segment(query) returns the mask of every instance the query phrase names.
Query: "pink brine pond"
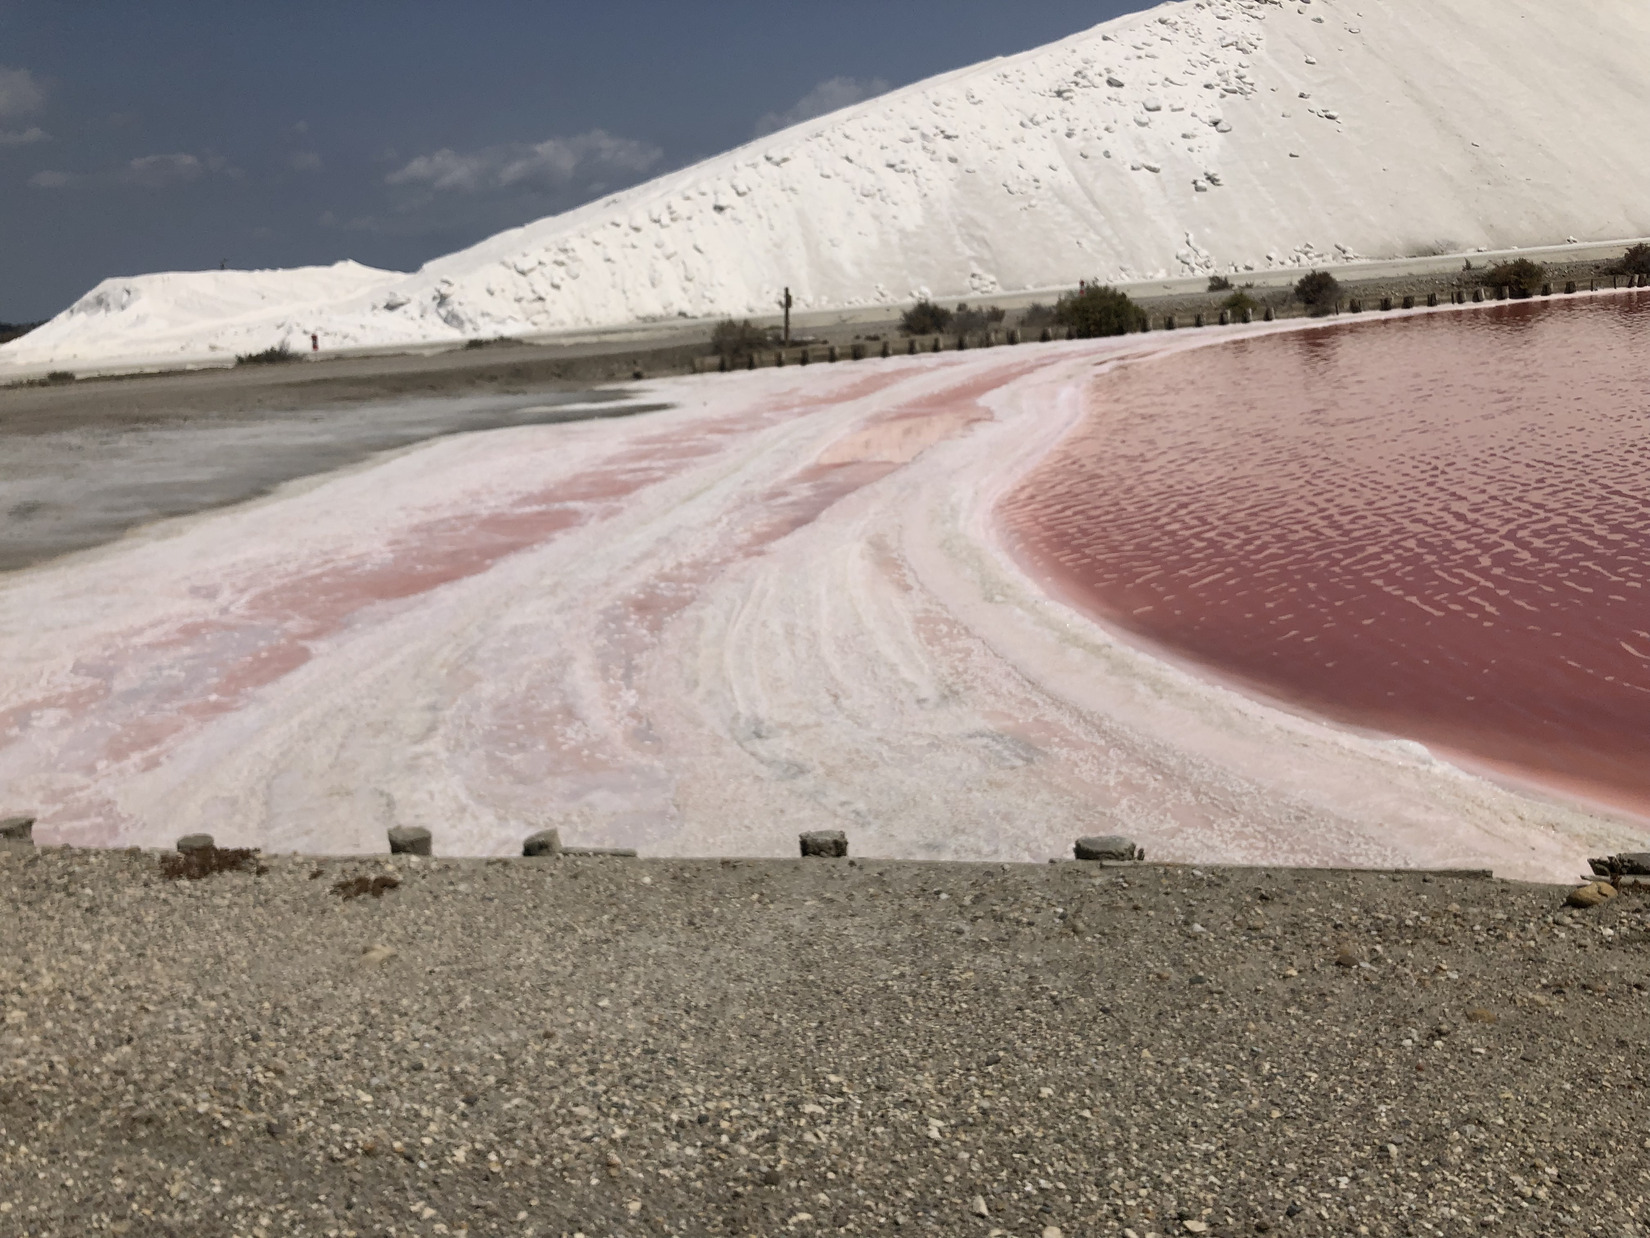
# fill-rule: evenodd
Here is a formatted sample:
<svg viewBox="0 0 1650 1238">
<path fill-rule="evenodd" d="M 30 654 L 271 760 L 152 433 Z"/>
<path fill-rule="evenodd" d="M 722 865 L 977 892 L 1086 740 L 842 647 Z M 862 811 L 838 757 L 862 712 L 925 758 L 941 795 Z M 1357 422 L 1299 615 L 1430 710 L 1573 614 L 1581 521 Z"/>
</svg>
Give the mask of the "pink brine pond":
<svg viewBox="0 0 1650 1238">
<path fill-rule="evenodd" d="M 1347 723 L 1418 740 L 1457 760 L 1642 815 L 1650 813 L 1650 298 L 1638 295 L 1358 322 L 1211 347 L 1106 373 L 1091 385 L 1089 418 L 1018 490 L 1002 511 L 1019 551 L 1058 595 L 1101 619 L 1261 693 Z"/>
</svg>

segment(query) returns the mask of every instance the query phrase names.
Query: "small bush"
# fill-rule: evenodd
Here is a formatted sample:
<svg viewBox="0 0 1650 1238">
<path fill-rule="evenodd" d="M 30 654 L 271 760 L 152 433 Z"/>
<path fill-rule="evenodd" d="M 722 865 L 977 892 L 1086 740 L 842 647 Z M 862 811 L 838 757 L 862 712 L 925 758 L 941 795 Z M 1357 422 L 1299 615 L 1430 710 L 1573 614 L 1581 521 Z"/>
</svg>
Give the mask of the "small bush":
<svg viewBox="0 0 1650 1238">
<path fill-rule="evenodd" d="M 1650 244 L 1641 243 L 1630 248 L 1612 270 L 1612 274 L 1625 275 L 1650 276 Z"/>
<path fill-rule="evenodd" d="M 758 351 L 764 348 L 769 342 L 767 333 L 756 327 L 748 320 L 737 321 L 729 319 L 718 323 L 713 332 L 711 344 L 712 353 L 731 363 L 747 362 Z"/>
<path fill-rule="evenodd" d="M 165 855 L 160 858 L 161 875 L 167 879 L 200 880 L 221 873 L 241 871 L 262 875 L 268 871 L 259 861 L 256 849 L 211 848 Z"/>
<path fill-rule="evenodd" d="M 984 332 L 1003 322 L 1007 312 L 996 306 L 988 308 L 970 308 L 965 302 L 958 305 L 952 319 L 952 329 L 960 335 Z"/>
<path fill-rule="evenodd" d="M 1209 278 L 1207 291 L 1211 293 L 1231 291 L 1233 286 L 1229 279 L 1223 276 L 1214 275 Z"/>
<path fill-rule="evenodd" d="M 1221 307 L 1238 315 L 1245 310 L 1253 312 L 1260 308 L 1260 304 L 1245 291 L 1235 290 L 1221 302 Z"/>
<path fill-rule="evenodd" d="M 400 884 L 398 877 L 382 874 L 370 878 L 363 876 L 338 881 L 331 889 L 346 901 L 365 896 L 381 899 L 384 893 L 397 889 Z"/>
<path fill-rule="evenodd" d="M 1312 271 L 1297 282 L 1294 292 L 1295 298 L 1305 305 L 1312 316 L 1324 316 L 1334 311 L 1338 305 L 1341 289 L 1337 280 L 1328 272 Z"/>
<path fill-rule="evenodd" d="M 1041 303 L 1033 303 L 1022 312 L 1019 319 L 1019 325 L 1026 330 L 1036 330 L 1050 326 L 1055 322 L 1055 314 L 1053 308 Z"/>
<path fill-rule="evenodd" d="M 943 334 L 949 329 L 953 318 L 952 312 L 927 300 L 922 300 L 901 316 L 900 331 L 904 334 L 910 336 Z"/>
<path fill-rule="evenodd" d="M 1530 297 L 1539 292 L 1546 280 L 1546 268 L 1528 259 L 1520 259 L 1491 267 L 1481 275 L 1481 282 L 1486 286 L 1494 288 L 1507 287 L 1515 297 Z"/>
<path fill-rule="evenodd" d="M 1110 287 L 1096 284 L 1087 286 L 1083 291 L 1062 297 L 1055 309 L 1055 322 L 1068 329 L 1068 338 L 1095 338 L 1125 334 L 1146 329 L 1148 317 L 1126 294 Z"/>
<path fill-rule="evenodd" d="M 285 363 L 295 359 L 295 355 L 286 342 L 255 354 L 237 355 L 236 365 L 260 365 Z"/>
</svg>

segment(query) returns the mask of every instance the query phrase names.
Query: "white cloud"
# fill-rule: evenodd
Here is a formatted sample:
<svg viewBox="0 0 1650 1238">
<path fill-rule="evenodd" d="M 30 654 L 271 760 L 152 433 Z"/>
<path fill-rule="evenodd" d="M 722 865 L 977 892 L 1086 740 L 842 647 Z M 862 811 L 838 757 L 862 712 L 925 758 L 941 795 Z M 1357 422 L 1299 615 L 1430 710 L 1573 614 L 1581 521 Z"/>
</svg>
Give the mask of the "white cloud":
<svg viewBox="0 0 1650 1238">
<path fill-rule="evenodd" d="M 0 66 L 0 117 L 13 117 L 29 114 L 39 109 L 44 103 L 46 94 L 44 86 L 27 70 Z"/>
<path fill-rule="evenodd" d="M 197 157 L 191 154 L 178 153 L 162 155 L 151 155 L 131 160 L 122 173 L 121 180 L 147 188 L 161 188 L 198 179 L 205 173 L 205 167 Z"/>
<path fill-rule="evenodd" d="M 385 178 L 388 185 L 417 186 L 433 191 L 481 193 L 515 189 L 560 190 L 580 181 L 616 174 L 640 174 L 651 170 L 663 157 L 663 151 L 646 143 L 615 136 L 599 129 L 569 138 L 555 138 L 536 144 L 515 144 L 491 147 L 467 153 L 444 149 L 415 158 Z"/>
<path fill-rule="evenodd" d="M 245 173 L 221 156 L 213 155 L 203 159 L 187 152 L 146 156 L 134 159 L 122 168 L 115 179 L 123 183 L 151 189 L 160 189 L 197 181 L 209 173 L 237 180 L 242 179 Z"/>
<path fill-rule="evenodd" d="M 315 151 L 299 151 L 289 155 L 286 161 L 288 169 L 297 172 L 307 173 L 320 171 L 323 165 L 321 158 Z"/>
<path fill-rule="evenodd" d="M 864 80 L 840 76 L 822 82 L 784 113 L 767 113 L 755 125 L 755 136 L 761 137 L 836 111 L 884 93 L 891 89 L 891 84 L 881 78 Z"/>
<path fill-rule="evenodd" d="M 38 189 L 56 189 L 65 187 L 71 184 L 76 179 L 71 174 L 52 170 L 45 170 L 36 173 L 28 179 L 27 183 L 30 187 Z"/>
<path fill-rule="evenodd" d="M 16 131 L 10 131 L 0 130 L 0 147 L 26 145 L 49 140 L 49 135 L 37 126 L 32 126 L 26 130 Z"/>
</svg>

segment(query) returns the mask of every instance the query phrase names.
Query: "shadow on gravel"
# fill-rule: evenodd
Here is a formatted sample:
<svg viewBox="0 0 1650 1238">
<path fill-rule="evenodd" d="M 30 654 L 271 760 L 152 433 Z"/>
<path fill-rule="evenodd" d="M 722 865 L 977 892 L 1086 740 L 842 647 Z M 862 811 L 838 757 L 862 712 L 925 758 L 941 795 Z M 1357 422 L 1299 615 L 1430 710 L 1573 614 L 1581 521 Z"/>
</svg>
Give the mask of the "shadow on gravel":
<svg viewBox="0 0 1650 1238">
<path fill-rule="evenodd" d="M 163 876 L 169 879 L 188 880 L 201 880 L 219 873 L 234 872 L 249 872 L 261 876 L 269 870 L 258 861 L 258 851 L 250 849 L 229 849 L 212 847 L 183 853 L 164 855 L 160 860 L 160 869 Z"/>
<path fill-rule="evenodd" d="M 333 891 L 346 901 L 366 896 L 379 899 L 387 892 L 398 888 L 400 883 L 397 877 L 386 875 L 379 875 L 371 878 L 363 876 L 339 881 L 332 886 Z"/>
</svg>

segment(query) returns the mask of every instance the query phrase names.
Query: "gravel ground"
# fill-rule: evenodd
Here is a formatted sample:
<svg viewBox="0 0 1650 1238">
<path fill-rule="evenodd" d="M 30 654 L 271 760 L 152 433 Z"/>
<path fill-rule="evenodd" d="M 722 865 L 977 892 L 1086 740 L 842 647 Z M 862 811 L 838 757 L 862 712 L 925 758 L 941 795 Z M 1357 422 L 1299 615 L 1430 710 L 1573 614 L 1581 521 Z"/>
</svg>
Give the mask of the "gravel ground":
<svg viewBox="0 0 1650 1238">
<path fill-rule="evenodd" d="M 10 910 L 0 927 L 0 1233 L 7 1235 L 586 1235 L 1050 1235 L 1646 1234 L 1650 1213 L 1646 1038 L 1650 1035 L 1650 898 L 1626 894 L 1593 911 L 1564 912 L 1563 890 L 1439 876 L 1141 867 L 948 865 L 867 861 L 265 860 L 266 872 L 168 880 L 155 854 L 0 848 L 0 886 Z M 400 884 L 346 899 L 338 883 L 383 875 Z"/>
</svg>

